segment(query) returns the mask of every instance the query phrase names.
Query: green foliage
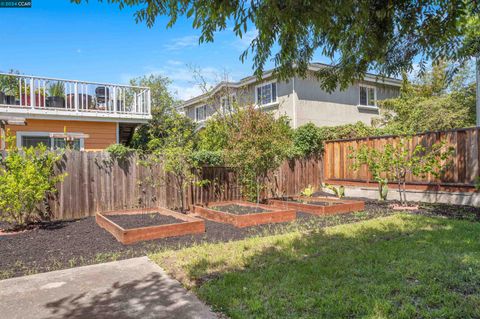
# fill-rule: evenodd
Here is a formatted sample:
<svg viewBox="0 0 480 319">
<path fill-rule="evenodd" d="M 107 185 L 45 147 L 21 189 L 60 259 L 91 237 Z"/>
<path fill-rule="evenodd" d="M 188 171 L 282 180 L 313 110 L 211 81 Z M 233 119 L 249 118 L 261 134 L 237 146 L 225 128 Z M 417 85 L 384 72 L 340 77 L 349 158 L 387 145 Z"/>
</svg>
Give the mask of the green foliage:
<svg viewBox="0 0 480 319">
<path fill-rule="evenodd" d="M 309 186 L 302 191 L 301 192 L 301 196 L 310 197 L 312 197 L 315 192 L 315 188 L 313 186 L 309 185 L 307 185 Z"/>
<path fill-rule="evenodd" d="M 183 128 L 188 131 L 193 132 L 195 124 L 187 118 L 180 115 L 174 110 L 177 102 L 169 91 L 168 86 L 171 82 L 168 78 L 157 75 L 150 75 L 135 78 L 130 80 L 130 84 L 136 86 L 142 86 L 149 87 L 151 91 L 152 109 L 152 119 L 146 124 L 137 127 L 130 143 L 130 147 L 147 151 L 152 148 L 159 148 L 158 144 L 163 139 L 167 138 L 169 133 L 173 130 Z M 154 146 L 148 144 L 153 140 L 156 140 Z"/>
<path fill-rule="evenodd" d="M 2 92 L 8 95 L 19 97 L 19 86 L 18 79 L 14 76 L 4 75 L 0 75 L 0 92 Z M 9 74 L 17 75 L 21 73 L 20 72 L 13 69 L 9 71 Z"/>
<path fill-rule="evenodd" d="M 192 153 L 192 159 L 195 164 L 199 167 L 206 166 L 221 166 L 224 164 L 223 157 L 223 152 L 219 151 L 197 150 Z"/>
<path fill-rule="evenodd" d="M 405 79 L 401 89 L 401 95 L 397 98 L 380 101 L 381 117 L 375 121 L 376 125 L 386 126 L 390 132 L 397 133 L 412 134 L 427 131 L 446 130 L 455 128 L 475 126 L 475 85 L 471 70 L 472 66 L 468 65 L 451 80 L 448 82 L 449 64 L 442 62 L 433 66 L 431 71 L 419 77 L 416 82 L 411 83 Z"/>
<path fill-rule="evenodd" d="M 29 223 L 34 221 L 39 218 L 39 214 L 38 205 L 44 200 L 47 195 L 56 192 L 55 185 L 63 179 L 65 175 L 55 175 L 54 168 L 57 162 L 61 159 L 61 155 L 46 151 L 48 149 L 43 145 L 36 147 L 24 148 L 22 152 L 17 149 L 14 137 L 8 136 L 6 140 L 8 147 L 8 154 L 0 160 L 0 220 L 6 222 L 22 227 Z"/>
<path fill-rule="evenodd" d="M 449 1 L 428 0 L 424 1 L 378 1 L 374 0 L 356 1 L 351 0 L 333 1 L 235 1 L 212 0 L 208 2 L 188 0 L 180 1 L 152 1 L 110 0 L 121 7 L 134 7 L 136 22 L 144 21 L 149 27 L 153 26 L 158 16 L 169 16 L 168 27 L 173 26 L 180 17 L 191 18 L 193 27 L 200 30 L 199 42 L 213 42 L 218 32 L 230 28 L 238 38 L 246 37 L 247 32 L 256 31 L 256 36 L 240 57 L 243 62 L 251 58 L 256 75 L 260 78 L 266 64 L 273 60 L 276 67 L 275 74 L 282 79 L 290 78 L 296 74 L 306 76 L 308 64 L 319 50 L 328 59 L 336 62 L 336 68 L 320 68 L 315 75 L 321 80 L 321 86 L 329 91 L 347 87 L 370 71 L 389 76 L 395 76 L 405 71 L 411 71 L 413 61 L 418 59 L 421 69 L 426 62 L 447 58 L 464 61 L 480 52 L 478 33 L 466 31 L 479 25 L 469 22 L 479 15 L 478 1 L 453 0 Z M 83 0 L 71 0 L 79 4 Z"/>
<path fill-rule="evenodd" d="M 323 150 L 323 138 L 321 129 L 310 122 L 295 129 L 293 136 L 293 153 L 298 156 L 302 157 L 320 154 Z"/>
<path fill-rule="evenodd" d="M 50 96 L 61 97 L 65 97 L 65 86 L 64 82 L 58 81 L 50 83 L 48 90 Z"/>
<path fill-rule="evenodd" d="M 358 170 L 360 166 L 366 164 L 374 180 L 378 182 L 381 189 L 387 180 L 395 180 L 398 185 L 401 204 L 405 206 L 407 201 L 405 187 L 407 174 L 424 178 L 428 174 L 438 177 L 442 171 L 448 164 L 448 160 L 454 152 L 453 147 L 448 147 L 444 141 L 433 144 L 429 149 L 420 144 L 411 149 L 408 137 L 400 137 L 397 142 L 388 144 L 382 149 L 371 148 L 363 144 L 357 151 L 350 147 L 350 152 L 349 156 L 353 161 L 352 169 Z"/>
<path fill-rule="evenodd" d="M 224 152 L 226 163 L 236 169 L 239 174 L 240 181 L 243 187 L 243 194 L 248 200 L 255 201 L 259 201 L 260 193 L 264 188 L 264 181 L 268 172 L 278 168 L 286 158 L 292 146 L 292 131 L 285 116 L 277 119 L 270 113 L 259 110 L 252 107 L 247 107 L 225 118 L 226 124 L 228 128 L 228 143 L 225 148 Z"/>
<path fill-rule="evenodd" d="M 221 117 L 217 116 L 213 116 L 207 120 L 205 127 L 199 131 L 198 136 L 198 148 L 202 150 L 219 151 L 223 150 L 228 144 L 229 130 L 229 121 Z"/>
<path fill-rule="evenodd" d="M 134 152 L 134 150 L 122 144 L 110 144 L 105 150 L 109 153 L 112 158 L 120 161 L 124 160 L 130 155 Z"/>
<path fill-rule="evenodd" d="M 319 127 L 320 134 L 322 139 L 326 141 L 327 140 L 348 139 L 355 138 L 359 138 L 371 136 L 378 136 L 391 134 L 390 130 L 383 128 L 379 128 L 373 127 L 362 122 L 358 121 L 358 122 L 352 124 L 348 124 L 330 127 L 328 126 Z"/>
<path fill-rule="evenodd" d="M 345 197 L 345 187 L 342 185 L 341 185 L 338 187 L 335 186 L 327 183 L 326 183 L 322 185 L 324 186 L 323 187 L 328 189 L 334 192 L 335 195 L 340 199 L 344 197 Z"/>
</svg>

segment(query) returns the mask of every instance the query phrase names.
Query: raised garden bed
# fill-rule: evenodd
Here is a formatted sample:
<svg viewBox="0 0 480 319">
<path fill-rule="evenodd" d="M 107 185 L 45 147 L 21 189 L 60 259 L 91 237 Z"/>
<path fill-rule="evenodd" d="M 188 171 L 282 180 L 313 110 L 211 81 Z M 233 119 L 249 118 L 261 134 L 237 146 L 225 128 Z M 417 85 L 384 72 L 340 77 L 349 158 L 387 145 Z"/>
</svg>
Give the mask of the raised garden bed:
<svg viewBox="0 0 480 319">
<path fill-rule="evenodd" d="M 130 244 L 140 241 L 193 234 L 201 233 L 205 232 L 205 224 L 203 220 L 175 212 L 162 208 L 153 208 L 146 210 L 138 210 L 116 211 L 96 214 L 96 221 L 98 225 L 109 232 L 119 241 L 124 244 Z"/>
<path fill-rule="evenodd" d="M 293 221 L 296 217 L 296 212 L 292 209 L 281 209 L 271 206 L 240 201 L 227 201 L 225 202 L 221 202 L 211 203 L 204 206 L 194 205 L 193 209 L 195 213 L 205 218 L 215 221 L 234 225 L 236 227 L 246 227 L 264 224 L 284 222 Z"/>
<path fill-rule="evenodd" d="M 293 196 L 291 197 L 287 197 L 275 199 L 269 199 L 267 204 L 283 209 L 292 209 L 317 215 L 325 215 L 338 214 L 365 210 L 365 205 L 363 201 L 355 200 L 342 200 L 329 197 L 309 197 Z"/>
</svg>

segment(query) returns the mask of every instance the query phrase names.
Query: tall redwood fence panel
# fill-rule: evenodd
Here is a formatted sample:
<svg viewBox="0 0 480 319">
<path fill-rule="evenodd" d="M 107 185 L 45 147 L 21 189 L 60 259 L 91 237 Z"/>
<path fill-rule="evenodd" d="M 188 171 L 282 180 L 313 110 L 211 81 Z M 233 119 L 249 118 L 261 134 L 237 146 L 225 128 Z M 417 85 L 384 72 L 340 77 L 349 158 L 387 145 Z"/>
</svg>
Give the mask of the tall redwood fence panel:
<svg viewBox="0 0 480 319">
<path fill-rule="evenodd" d="M 439 178 L 429 175 L 424 178 L 407 175 L 407 182 L 410 188 L 426 189 L 430 188 L 454 190 L 463 190 L 467 189 L 471 190 L 476 179 L 479 175 L 479 155 L 480 136 L 478 128 L 467 128 L 447 131 L 431 132 L 415 135 L 409 141 L 411 149 L 419 144 L 428 147 L 441 140 L 445 141 L 450 145 L 454 147 L 455 151 L 445 171 Z M 352 184 L 361 184 L 373 182 L 372 177 L 364 164 L 359 170 L 352 170 L 352 160 L 347 157 L 351 152 L 351 148 L 355 150 L 364 145 L 374 148 L 381 149 L 387 144 L 391 144 L 395 145 L 399 140 L 399 136 L 388 136 L 384 137 L 373 137 L 357 139 L 327 141 L 325 145 L 324 162 L 324 174 L 326 182 L 344 183 L 345 185 Z"/>
</svg>

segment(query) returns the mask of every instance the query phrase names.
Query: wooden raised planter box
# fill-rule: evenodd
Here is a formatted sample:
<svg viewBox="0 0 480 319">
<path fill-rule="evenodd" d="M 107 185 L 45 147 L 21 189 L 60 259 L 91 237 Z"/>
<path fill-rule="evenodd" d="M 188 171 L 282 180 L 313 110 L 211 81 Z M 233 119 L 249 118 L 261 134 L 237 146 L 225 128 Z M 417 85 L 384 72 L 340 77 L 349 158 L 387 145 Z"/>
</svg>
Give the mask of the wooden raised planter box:
<svg viewBox="0 0 480 319">
<path fill-rule="evenodd" d="M 133 210 L 115 211 L 96 214 L 96 221 L 98 225 L 109 232 L 119 241 L 124 244 L 130 244 L 141 241 L 192 234 L 203 233 L 205 232 L 205 224 L 203 220 L 172 211 L 164 208 L 150 208 L 141 210 L 137 209 Z M 122 228 L 107 217 L 114 215 L 133 215 L 148 214 L 151 213 L 157 213 L 163 215 L 170 216 L 185 222 L 171 224 L 167 224 L 127 229 Z"/>
<path fill-rule="evenodd" d="M 223 202 L 214 202 L 204 206 L 194 205 L 193 208 L 193 212 L 207 219 L 223 223 L 231 224 L 238 228 L 253 226 L 263 224 L 287 222 L 295 220 L 296 216 L 295 210 L 291 209 L 281 209 L 267 205 L 258 204 L 241 201 L 227 201 Z M 269 211 L 267 212 L 251 213 L 242 215 L 220 211 L 218 210 L 212 209 L 212 207 L 225 206 L 229 205 L 237 205 L 246 207 L 259 208 Z"/>
<path fill-rule="evenodd" d="M 305 203 L 286 200 L 278 199 L 269 199 L 267 204 L 284 209 L 292 209 L 303 212 L 319 215 L 329 215 L 345 213 L 364 210 L 365 206 L 363 201 L 351 200 L 344 200 L 325 197 L 311 197 L 291 196 L 289 199 L 305 201 Z M 324 202 L 325 206 L 313 204 L 307 202 Z"/>
</svg>

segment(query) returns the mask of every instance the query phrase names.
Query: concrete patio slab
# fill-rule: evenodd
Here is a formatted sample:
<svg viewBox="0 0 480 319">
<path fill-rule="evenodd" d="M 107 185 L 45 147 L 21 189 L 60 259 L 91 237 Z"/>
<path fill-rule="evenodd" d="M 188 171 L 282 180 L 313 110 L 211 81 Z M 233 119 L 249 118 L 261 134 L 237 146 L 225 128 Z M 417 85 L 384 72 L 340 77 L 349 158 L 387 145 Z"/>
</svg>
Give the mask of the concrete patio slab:
<svg viewBox="0 0 480 319">
<path fill-rule="evenodd" d="M 113 318 L 117 319 L 134 318 L 216 318 L 215 314 L 194 295 L 185 290 L 178 281 L 170 278 L 161 268 L 146 257 L 131 259 L 39 274 L 0 281 L 0 317 L 5 318 L 20 318 L 24 319 L 35 318 Z"/>
</svg>

